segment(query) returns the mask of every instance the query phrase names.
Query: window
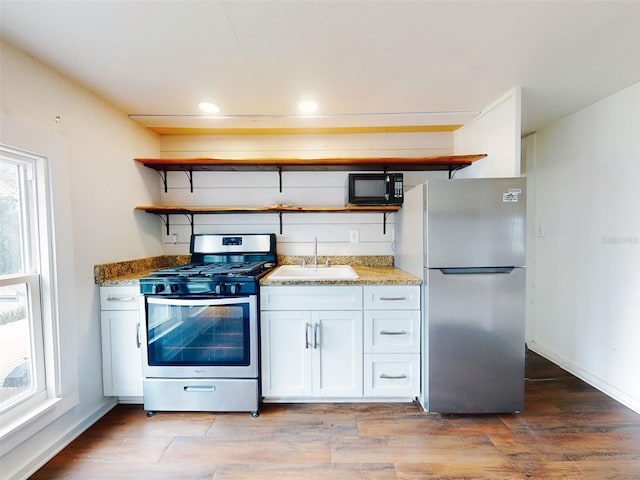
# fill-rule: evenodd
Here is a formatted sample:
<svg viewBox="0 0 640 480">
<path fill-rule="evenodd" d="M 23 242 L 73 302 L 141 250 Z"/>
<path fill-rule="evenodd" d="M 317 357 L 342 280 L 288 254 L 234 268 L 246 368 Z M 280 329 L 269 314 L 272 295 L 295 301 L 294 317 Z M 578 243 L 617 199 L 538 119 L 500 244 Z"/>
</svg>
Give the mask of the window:
<svg viewBox="0 0 640 480">
<path fill-rule="evenodd" d="M 47 379 L 45 373 L 45 357 L 44 322 L 52 316 L 43 314 L 41 288 L 48 283 L 47 273 L 49 260 L 46 182 L 46 159 L 25 152 L 0 145 L 0 414 L 4 420 L 47 397 Z"/>
</svg>

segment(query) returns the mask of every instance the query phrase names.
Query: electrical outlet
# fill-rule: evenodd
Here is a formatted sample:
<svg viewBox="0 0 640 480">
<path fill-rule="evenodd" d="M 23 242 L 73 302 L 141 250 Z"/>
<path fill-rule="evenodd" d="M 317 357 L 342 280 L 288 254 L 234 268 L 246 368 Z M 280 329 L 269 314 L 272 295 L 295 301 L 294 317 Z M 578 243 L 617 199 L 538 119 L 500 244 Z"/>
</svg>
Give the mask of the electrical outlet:
<svg viewBox="0 0 640 480">
<path fill-rule="evenodd" d="M 543 225 L 539 224 L 537 228 L 537 236 L 540 237 L 545 237 L 546 235 L 546 229 Z"/>
<path fill-rule="evenodd" d="M 353 229 L 349 231 L 350 244 L 351 243 L 359 243 L 359 230 L 357 229 Z"/>
</svg>

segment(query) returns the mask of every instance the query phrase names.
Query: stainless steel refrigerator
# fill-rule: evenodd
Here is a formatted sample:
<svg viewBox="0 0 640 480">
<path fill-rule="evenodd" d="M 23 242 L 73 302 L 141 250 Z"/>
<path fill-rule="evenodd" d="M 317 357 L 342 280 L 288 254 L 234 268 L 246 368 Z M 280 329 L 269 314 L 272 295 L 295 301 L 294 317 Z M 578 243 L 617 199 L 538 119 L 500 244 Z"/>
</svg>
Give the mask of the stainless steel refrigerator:
<svg viewBox="0 0 640 480">
<path fill-rule="evenodd" d="M 395 217 L 395 266 L 423 278 L 422 373 L 421 405 L 428 411 L 446 413 L 485 413 L 522 411 L 524 398 L 524 364 L 526 191 L 524 178 L 431 180 L 406 192 L 403 206 Z"/>
</svg>

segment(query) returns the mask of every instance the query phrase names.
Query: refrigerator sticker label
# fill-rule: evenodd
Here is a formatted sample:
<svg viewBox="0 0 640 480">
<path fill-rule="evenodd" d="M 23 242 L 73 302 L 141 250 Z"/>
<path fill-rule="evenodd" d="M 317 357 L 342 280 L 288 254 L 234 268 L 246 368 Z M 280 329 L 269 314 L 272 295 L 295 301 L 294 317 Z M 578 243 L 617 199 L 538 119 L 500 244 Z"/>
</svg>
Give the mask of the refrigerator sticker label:
<svg viewBox="0 0 640 480">
<path fill-rule="evenodd" d="M 518 202 L 519 200 L 519 196 L 521 192 L 521 190 L 517 189 L 510 189 L 510 190 L 504 193 L 503 194 L 503 202 Z"/>
</svg>

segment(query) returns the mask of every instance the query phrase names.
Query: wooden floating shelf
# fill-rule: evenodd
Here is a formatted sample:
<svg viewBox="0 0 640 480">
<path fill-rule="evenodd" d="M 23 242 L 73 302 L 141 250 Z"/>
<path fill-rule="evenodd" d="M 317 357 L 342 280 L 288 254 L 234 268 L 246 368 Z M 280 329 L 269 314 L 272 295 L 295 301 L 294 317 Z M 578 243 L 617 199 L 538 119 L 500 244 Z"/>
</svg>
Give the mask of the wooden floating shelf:
<svg viewBox="0 0 640 480">
<path fill-rule="evenodd" d="M 276 206 L 254 207 L 194 207 L 172 206 L 138 206 L 134 209 L 156 214 L 214 214 L 219 213 L 223 214 L 236 213 L 319 213 L 359 212 L 364 213 L 376 212 L 391 213 L 399 210 L 401 206 L 353 206 L 349 205 L 340 207 L 326 206 Z"/>
<path fill-rule="evenodd" d="M 161 175 L 165 192 L 167 192 L 167 171 L 182 171 L 186 173 L 189 180 L 191 192 L 193 192 L 193 172 L 198 171 L 277 171 L 279 176 L 279 190 L 282 191 L 282 171 L 317 171 L 356 170 L 363 171 L 367 170 L 380 171 L 448 171 L 450 179 L 454 171 L 464 168 L 487 156 L 487 154 L 471 154 L 467 155 L 448 155 L 425 157 L 376 157 L 354 158 L 318 158 L 312 159 L 290 158 L 225 159 L 204 157 L 171 159 L 155 158 L 134 158 L 135 161 L 155 170 Z"/>
<path fill-rule="evenodd" d="M 344 212 L 357 213 L 383 213 L 383 233 L 386 233 L 386 219 L 389 214 L 399 210 L 401 206 L 353 206 L 351 205 L 330 207 L 332 206 L 282 206 L 248 207 L 194 207 L 172 206 L 137 206 L 135 209 L 158 215 L 162 218 L 165 224 L 167 236 L 170 234 L 170 215 L 182 214 L 188 217 L 191 226 L 192 234 L 194 233 L 194 223 L 193 216 L 199 214 L 263 214 L 274 213 L 279 215 L 280 227 L 280 234 L 282 234 L 282 213 L 340 213 Z"/>
<path fill-rule="evenodd" d="M 170 159 L 158 158 L 134 158 L 135 161 L 157 171 L 161 176 L 165 192 L 167 192 L 167 171 L 182 171 L 188 176 L 191 192 L 193 192 L 193 171 L 278 171 L 280 193 L 282 190 L 282 171 L 347 171 L 351 170 L 366 171 L 448 171 L 451 179 L 453 172 L 471 165 L 475 161 L 485 158 L 488 154 L 470 154 L 468 155 L 446 155 L 426 157 L 376 157 L 354 158 L 315 158 L 311 159 L 293 158 L 274 158 L 228 159 L 203 157 Z M 168 236 L 170 225 L 170 215 L 183 214 L 190 220 L 192 234 L 194 227 L 193 216 L 199 214 L 228 214 L 275 213 L 279 215 L 280 231 L 282 235 L 282 214 L 287 213 L 329 213 L 352 212 L 383 212 L 383 232 L 386 232 L 386 220 L 388 215 L 399 210 L 400 206 L 352 206 L 330 207 L 288 206 L 277 205 L 264 207 L 193 207 L 171 206 L 139 206 L 135 209 L 158 215 L 164 220 Z"/>
<path fill-rule="evenodd" d="M 357 158 L 316 158 L 312 159 L 290 158 L 227 159 L 211 158 L 205 157 L 172 159 L 150 158 L 137 158 L 133 160 L 151 168 L 161 171 L 207 171 L 211 170 L 226 171 L 292 171 L 315 170 L 406 170 L 455 170 L 469 166 L 474 162 L 488 156 L 485 154 L 472 154 L 468 155 L 449 155 L 426 157 L 379 157 Z"/>
</svg>

